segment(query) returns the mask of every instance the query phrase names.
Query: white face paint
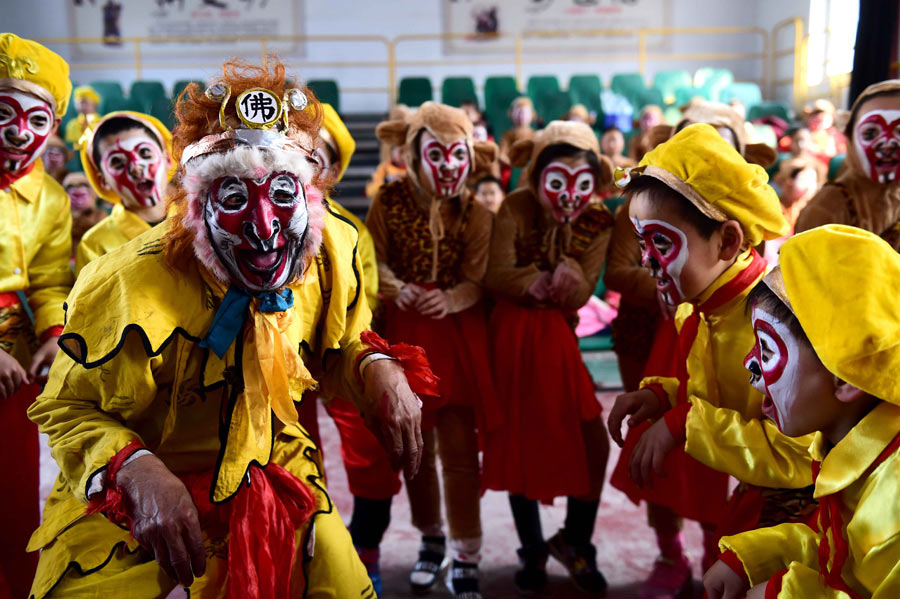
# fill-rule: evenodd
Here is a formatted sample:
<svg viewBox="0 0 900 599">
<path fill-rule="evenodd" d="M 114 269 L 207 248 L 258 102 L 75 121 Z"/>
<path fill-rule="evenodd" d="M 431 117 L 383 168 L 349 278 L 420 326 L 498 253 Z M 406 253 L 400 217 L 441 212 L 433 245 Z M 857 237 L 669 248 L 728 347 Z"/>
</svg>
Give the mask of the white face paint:
<svg viewBox="0 0 900 599">
<path fill-rule="evenodd" d="M 470 159 L 468 146 L 464 136 L 448 144 L 443 144 L 426 129 L 422 134 L 420 140 L 420 177 L 427 181 L 435 195 L 439 198 L 449 198 L 458 195 L 462 189 L 470 170 Z"/>
<path fill-rule="evenodd" d="M 29 94 L 15 89 L 0 89 L 0 172 L 14 174 L 22 171 L 30 165 L 42 154 L 51 135 L 55 120 L 50 106 L 47 102 Z"/>
<path fill-rule="evenodd" d="M 140 129 L 131 129 L 120 134 L 114 139 L 104 138 L 100 167 L 107 185 L 122 199 L 125 206 L 132 209 L 150 207 L 160 204 L 164 198 L 168 175 L 168 166 L 165 153 L 160 149 L 159 142 L 150 137 Z"/>
<path fill-rule="evenodd" d="M 639 239 L 642 265 L 650 270 L 651 274 L 657 281 L 657 289 L 668 304 L 676 306 L 685 300 L 682 289 L 681 276 L 682 270 L 689 257 L 688 242 L 685 233 L 666 222 L 657 220 L 640 220 L 636 217 L 631 217 L 633 227 Z"/>
<path fill-rule="evenodd" d="M 563 162 L 555 161 L 547 165 L 541 173 L 540 180 L 540 192 L 539 196 L 542 202 L 558 222 L 567 223 L 576 219 L 588 204 L 593 194 L 595 185 L 595 175 L 589 163 L 585 160 L 573 168 Z"/>
<path fill-rule="evenodd" d="M 873 110 L 858 117 L 853 136 L 853 142 L 864 171 L 875 182 L 886 184 L 900 180 L 900 110 Z"/>
<path fill-rule="evenodd" d="M 790 410 L 799 392 L 800 378 L 798 374 L 800 356 L 797 341 L 787 325 L 770 314 L 754 307 L 751 313 L 751 321 L 757 342 L 743 363 L 750 373 L 752 386 L 766 396 L 762 408 L 764 414 L 775 422 L 779 429 L 784 431 L 784 426 L 790 416 Z"/>
</svg>

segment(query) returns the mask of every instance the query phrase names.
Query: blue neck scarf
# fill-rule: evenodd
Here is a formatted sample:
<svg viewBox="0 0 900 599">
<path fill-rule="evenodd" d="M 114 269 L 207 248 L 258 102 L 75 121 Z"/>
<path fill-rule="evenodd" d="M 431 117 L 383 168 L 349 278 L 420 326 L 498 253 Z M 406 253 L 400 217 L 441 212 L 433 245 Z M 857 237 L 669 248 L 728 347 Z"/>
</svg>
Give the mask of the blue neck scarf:
<svg viewBox="0 0 900 599">
<path fill-rule="evenodd" d="M 255 297 L 260 301 L 259 307 L 260 311 L 269 313 L 285 311 L 293 306 L 293 295 L 291 289 L 285 288 L 278 292 L 272 291 L 259 294 L 254 296 L 244 288 L 232 285 L 228 289 L 209 329 L 198 346 L 211 349 L 221 360 L 235 340 L 246 319 L 251 300 Z"/>
</svg>

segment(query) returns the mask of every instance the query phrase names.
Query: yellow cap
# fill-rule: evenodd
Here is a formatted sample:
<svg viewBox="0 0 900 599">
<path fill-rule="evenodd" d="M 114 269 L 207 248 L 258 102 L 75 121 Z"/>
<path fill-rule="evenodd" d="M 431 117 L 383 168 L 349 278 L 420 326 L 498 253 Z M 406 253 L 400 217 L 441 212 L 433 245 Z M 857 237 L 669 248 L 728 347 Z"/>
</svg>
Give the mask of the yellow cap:
<svg viewBox="0 0 900 599">
<path fill-rule="evenodd" d="M 37 96 L 50 103 L 56 114 L 61 117 L 66 111 L 72 86 L 69 76 L 69 65 L 62 57 L 40 44 L 20 37 L 11 33 L 2 33 L 0 37 L 0 88 L 14 88 Z"/>
<path fill-rule="evenodd" d="M 326 141 L 337 148 L 341 167 L 338 179 L 341 179 L 348 166 L 356 147 L 355 142 L 346 126 L 339 116 L 334 108 L 330 104 L 322 103 L 323 114 L 324 115 L 322 129 L 327 132 Z"/>
<path fill-rule="evenodd" d="M 121 199 L 114 191 L 102 186 L 103 176 L 98 166 L 93 163 L 93 149 L 95 141 L 95 133 L 102 124 L 114 118 L 126 118 L 131 119 L 157 133 L 158 137 L 157 141 L 161 143 L 171 161 L 171 167 L 169 171 L 167 180 L 171 180 L 177 169 L 177 164 L 172 158 L 172 134 L 165 125 L 153 116 L 133 111 L 118 111 L 109 113 L 99 120 L 86 131 L 86 138 L 80 149 L 81 162 L 85 173 L 92 187 L 101 198 L 112 203 L 120 203 Z"/>
<path fill-rule="evenodd" d="M 100 98 L 96 91 L 91 87 L 86 85 L 75 87 L 73 95 L 76 102 L 86 99 L 91 101 L 96 104 L 100 104 Z"/>
<path fill-rule="evenodd" d="M 670 139 L 646 154 L 638 166 L 630 171 L 632 176 L 639 174 L 657 178 L 689 200 L 706 216 L 720 222 L 733 219 L 739 222 L 749 245 L 756 246 L 762 241 L 781 237 L 790 233 L 790 227 L 782 214 L 780 201 L 773 188 L 768 185 L 768 176 L 762 167 L 749 162 L 709 124 L 694 124 L 685 128 Z"/>
<path fill-rule="evenodd" d="M 788 302 L 821 362 L 834 375 L 875 397 L 900 405 L 900 312 L 897 308 L 897 299 L 900 295 L 900 256 L 888 243 L 870 232 L 844 225 L 827 225 L 798 234 L 785 242 L 780 249 L 780 271 L 773 271 L 764 279 L 769 286 L 777 288 L 779 281 L 769 282 L 781 276 Z"/>
</svg>

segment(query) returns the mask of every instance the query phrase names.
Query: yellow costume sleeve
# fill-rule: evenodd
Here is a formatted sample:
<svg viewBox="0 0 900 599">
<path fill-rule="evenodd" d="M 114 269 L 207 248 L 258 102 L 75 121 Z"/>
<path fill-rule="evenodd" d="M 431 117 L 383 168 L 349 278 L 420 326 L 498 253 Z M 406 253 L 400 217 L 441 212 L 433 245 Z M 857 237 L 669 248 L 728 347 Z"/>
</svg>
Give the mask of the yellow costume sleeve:
<svg viewBox="0 0 900 599">
<path fill-rule="evenodd" d="M 813 597 L 825 599 L 852 599 L 847 593 L 830 587 L 826 585 L 817 568 L 810 568 L 803 564 L 794 562 L 782 579 L 782 586 L 781 591 L 778 595 L 779 599 L 787 599 Z M 863 596 L 869 596 L 873 599 L 886 599 L 900 596 L 900 556 L 894 551 L 892 567 L 880 573 L 881 577 L 874 585 L 871 594 L 863 593 Z"/>
<path fill-rule="evenodd" d="M 77 277 L 83 268 L 90 262 L 103 254 L 99 251 L 90 242 L 90 238 L 83 237 L 76 248 L 75 259 L 75 275 Z"/>
<path fill-rule="evenodd" d="M 152 359 L 147 357 L 147 353 L 138 334 L 132 332 L 126 336 L 122 348 L 110 361 L 92 368 L 85 368 L 63 352 L 59 353 L 51 368 L 48 382 L 43 392 L 28 410 L 28 417 L 38 425 L 40 431 L 48 435 L 53 457 L 77 498 L 85 502 L 88 482 L 91 475 L 105 467 L 113 456 L 139 436 L 123 424 L 131 417 L 139 414 L 156 399 L 157 390 L 152 371 Z"/>
<path fill-rule="evenodd" d="M 639 389 L 644 389 L 653 386 L 657 386 L 662 389 L 668 398 L 670 405 L 674 406 L 677 402 L 677 396 L 679 385 L 678 379 L 673 377 L 649 376 L 643 378 L 640 383 Z"/>
<path fill-rule="evenodd" d="M 741 481 L 758 486 L 773 488 L 802 488 L 812 484 L 811 461 L 808 449 L 813 440 L 811 435 L 798 438 L 790 438 L 778 431 L 776 425 L 767 419 L 746 419 L 736 410 L 715 407 L 702 399 L 691 397 L 691 408 L 688 413 L 686 431 L 687 439 L 685 449 L 688 454 L 711 468 L 727 473 Z"/>
<path fill-rule="evenodd" d="M 41 246 L 28 265 L 28 276 L 29 284 L 26 293 L 35 318 L 35 331 L 39 335 L 51 327 L 64 325 L 65 319 L 63 305 L 72 286 L 73 276 L 69 261 L 71 254 L 71 233 L 72 221 L 69 199 L 65 192 L 53 179 L 46 175 L 40 201 L 48 204 L 47 209 L 39 211 L 43 217 L 31 224 L 40 230 Z"/>
<path fill-rule="evenodd" d="M 811 568 L 818 568 L 818 546 L 821 535 L 805 524 L 799 523 L 786 523 L 775 526 L 753 530 L 736 535 L 723 537 L 719 542 L 719 548 L 723 551 L 730 550 L 741 560 L 751 586 L 766 582 L 777 573 L 787 568 L 793 562 L 799 562 Z"/>
<path fill-rule="evenodd" d="M 378 266 L 373 238 L 367 226 L 354 214 L 337 202 L 329 198 L 329 204 L 337 214 L 349 221 L 356 227 L 358 235 L 357 250 L 362 262 L 363 284 L 366 298 L 370 308 L 374 311 L 378 303 L 378 291 L 379 285 Z"/>
</svg>

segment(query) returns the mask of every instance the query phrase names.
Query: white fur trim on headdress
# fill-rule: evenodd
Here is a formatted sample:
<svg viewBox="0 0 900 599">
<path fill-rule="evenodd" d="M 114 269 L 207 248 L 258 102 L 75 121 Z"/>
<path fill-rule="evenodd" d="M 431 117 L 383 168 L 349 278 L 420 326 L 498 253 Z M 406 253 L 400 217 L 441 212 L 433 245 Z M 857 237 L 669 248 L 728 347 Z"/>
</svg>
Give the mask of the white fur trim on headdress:
<svg viewBox="0 0 900 599">
<path fill-rule="evenodd" d="M 241 146 L 224 153 L 212 153 L 196 157 L 183 167 L 182 185 L 187 195 L 187 213 L 182 216 L 184 226 L 193 232 L 193 245 L 195 254 L 202 264 L 221 281 L 227 284 L 230 279 L 228 272 L 221 263 L 208 237 L 204 215 L 204 206 L 208 200 L 209 190 L 214 180 L 225 176 L 256 179 L 272 172 L 288 172 L 298 177 L 304 187 L 309 218 L 309 224 L 301 255 L 301 263 L 305 263 L 305 258 L 317 254 L 321 243 L 326 211 L 323 202 L 323 193 L 311 184 L 315 174 L 314 168 L 305 153 L 248 146 Z"/>
</svg>

